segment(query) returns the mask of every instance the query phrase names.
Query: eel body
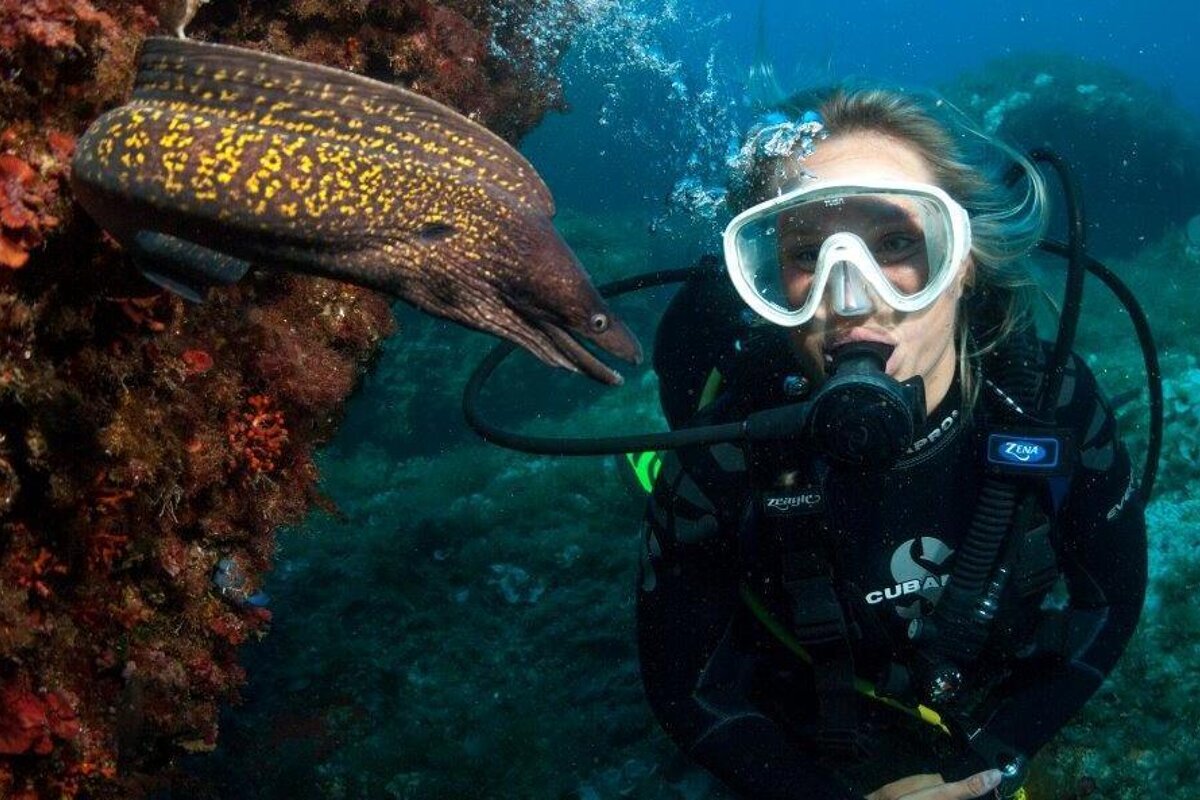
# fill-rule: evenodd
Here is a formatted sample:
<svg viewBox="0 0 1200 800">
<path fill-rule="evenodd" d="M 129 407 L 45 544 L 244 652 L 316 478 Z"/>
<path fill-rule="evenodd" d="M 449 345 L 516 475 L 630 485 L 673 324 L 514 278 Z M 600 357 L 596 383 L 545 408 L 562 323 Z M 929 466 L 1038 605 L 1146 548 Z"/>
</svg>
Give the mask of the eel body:
<svg viewBox="0 0 1200 800">
<path fill-rule="evenodd" d="M 171 38 L 150 38 L 143 44 L 131 100 L 98 118 L 79 140 L 71 172 L 74 191 L 89 214 L 132 251 L 147 277 L 196 300 L 208 286 L 236 281 L 251 267 L 289 270 L 339 279 L 391 293 L 428 312 L 511 340 L 550 364 L 582 372 L 607 383 L 621 379 L 576 339 L 585 339 L 619 358 L 635 362 L 642 356 L 638 342 L 602 301 L 577 259 L 553 227 L 554 199 L 536 171 L 516 150 L 481 125 L 422 95 L 347 72 L 235 47 Z"/>
</svg>

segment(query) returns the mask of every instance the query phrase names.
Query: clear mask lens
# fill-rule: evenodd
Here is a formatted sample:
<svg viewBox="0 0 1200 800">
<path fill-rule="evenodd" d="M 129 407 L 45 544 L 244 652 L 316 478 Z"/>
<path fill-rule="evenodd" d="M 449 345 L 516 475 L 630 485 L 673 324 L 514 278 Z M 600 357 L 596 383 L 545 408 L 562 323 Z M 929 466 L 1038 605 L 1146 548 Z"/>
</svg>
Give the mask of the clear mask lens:
<svg viewBox="0 0 1200 800">
<path fill-rule="evenodd" d="M 846 195 L 802 197 L 794 204 L 767 211 L 743 224 L 737 231 L 734 244 L 740 268 L 763 302 L 784 312 L 794 312 L 814 303 L 813 292 L 828 293 L 835 312 L 849 315 L 869 313 L 872 309 L 872 280 L 889 287 L 899 298 L 914 298 L 953 268 L 952 242 L 953 228 L 947 207 L 937 199 L 916 194 L 865 191 Z"/>
</svg>

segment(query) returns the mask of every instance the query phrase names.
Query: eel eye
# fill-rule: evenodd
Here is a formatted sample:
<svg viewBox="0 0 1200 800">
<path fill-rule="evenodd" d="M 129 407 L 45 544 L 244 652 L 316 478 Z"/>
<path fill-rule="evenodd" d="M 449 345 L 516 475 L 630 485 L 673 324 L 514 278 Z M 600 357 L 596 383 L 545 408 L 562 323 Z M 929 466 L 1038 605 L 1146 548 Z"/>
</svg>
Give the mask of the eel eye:
<svg viewBox="0 0 1200 800">
<path fill-rule="evenodd" d="M 596 313 L 591 316 L 589 320 L 589 325 L 592 332 L 598 334 L 603 333 L 609 329 L 609 319 L 607 315 L 603 313 Z"/>
<path fill-rule="evenodd" d="M 418 231 L 418 236 L 423 242 L 430 243 L 436 242 L 448 237 L 455 232 L 454 226 L 443 222 L 430 222 L 423 225 Z"/>
</svg>

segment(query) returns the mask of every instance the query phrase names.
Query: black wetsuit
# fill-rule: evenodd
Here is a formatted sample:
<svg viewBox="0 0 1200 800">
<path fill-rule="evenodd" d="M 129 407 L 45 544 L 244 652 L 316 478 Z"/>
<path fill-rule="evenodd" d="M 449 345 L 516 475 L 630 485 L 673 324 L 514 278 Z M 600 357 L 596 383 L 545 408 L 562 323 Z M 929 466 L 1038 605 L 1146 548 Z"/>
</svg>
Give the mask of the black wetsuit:
<svg viewBox="0 0 1200 800">
<path fill-rule="evenodd" d="M 739 595 L 739 583 L 772 574 L 772 564 L 756 564 L 745 542 L 755 524 L 745 453 L 729 444 L 667 458 L 648 507 L 638 598 L 638 635 L 643 678 L 650 704 L 666 731 L 689 756 L 748 798 L 855 798 L 909 774 L 939 772 L 948 780 L 960 779 L 989 766 L 951 737 L 892 708 L 860 696 L 858 714 L 874 756 L 864 762 L 845 759 L 814 745 L 809 735 L 820 714 L 813 671 L 766 629 Z M 1146 582 L 1146 544 L 1143 510 L 1132 487 L 1130 461 L 1116 431 L 1112 413 L 1087 368 L 1076 358 L 1068 369 L 1060 401 L 1059 423 L 1074 432 L 1076 467 L 1047 514 L 1055 520 L 1049 540 L 1070 596 L 1064 610 L 1025 609 L 1027 622 L 1038 623 L 1038 648 L 1030 640 L 993 642 L 988 661 L 1002 664 L 990 695 L 984 731 L 1031 757 L 1086 703 L 1123 652 L 1140 616 Z M 929 592 L 904 585 L 912 576 L 944 576 L 948 557 L 964 536 L 982 478 L 981 414 L 963 414 L 958 379 L 945 399 L 930 415 L 922 448 L 882 474 L 831 468 L 823 482 L 825 513 L 842 545 L 835 570 L 840 599 L 857 635 L 853 641 L 855 674 L 873 679 L 903 646 L 909 616 L 930 611 Z M 748 402 L 728 392 L 699 413 L 700 423 L 744 418 Z"/>
</svg>

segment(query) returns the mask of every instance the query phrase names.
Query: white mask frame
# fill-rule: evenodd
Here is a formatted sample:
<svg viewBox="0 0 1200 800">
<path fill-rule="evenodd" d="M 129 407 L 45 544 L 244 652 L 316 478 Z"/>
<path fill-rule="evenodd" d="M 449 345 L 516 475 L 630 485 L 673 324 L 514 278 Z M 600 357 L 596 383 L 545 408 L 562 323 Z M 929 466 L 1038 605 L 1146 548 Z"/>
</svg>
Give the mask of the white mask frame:
<svg viewBox="0 0 1200 800">
<path fill-rule="evenodd" d="M 939 187 L 930 184 L 884 178 L 859 178 L 854 180 L 826 181 L 818 179 L 741 212 L 725 227 L 723 242 L 727 271 L 738 293 L 750 308 L 769 322 L 785 327 L 797 327 L 811 320 L 823 301 L 827 284 L 833 279 L 833 311 L 845 316 L 862 315 L 875 310 L 867 286 L 883 302 L 899 312 L 915 312 L 928 307 L 950 286 L 965 264 L 971 248 L 970 220 L 966 210 Z M 821 248 L 808 297 L 800 308 L 784 309 L 761 295 L 754 283 L 755 270 L 740 244 L 739 236 L 748 226 L 802 204 L 856 196 L 894 194 L 924 200 L 938 210 L 937 218 L 944 227 L 939 233 L 948 243 L 946 262 L 923 288 L 913 294 L 903 294 L 892 285 L 868 247 L 858 235 L 848 231 L 836 232 L 826 238 Z"/>
</svg>

